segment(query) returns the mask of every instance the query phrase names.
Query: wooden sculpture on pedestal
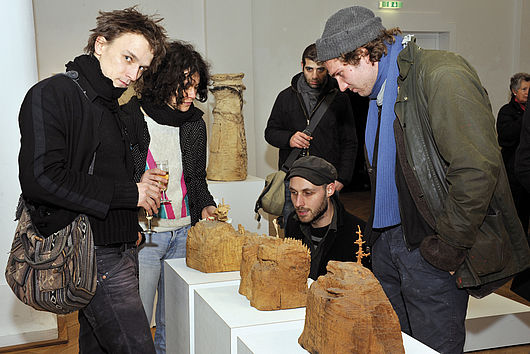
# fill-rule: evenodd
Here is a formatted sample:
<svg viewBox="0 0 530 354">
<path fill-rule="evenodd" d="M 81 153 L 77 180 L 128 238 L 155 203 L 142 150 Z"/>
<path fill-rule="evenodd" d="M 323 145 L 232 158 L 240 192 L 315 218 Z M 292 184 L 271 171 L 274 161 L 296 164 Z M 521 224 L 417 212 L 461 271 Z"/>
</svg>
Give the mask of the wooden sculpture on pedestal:
<svg viewBox="0 0 530 354">
<path fill-rule="evenodd" d="M 205 273 L 232 271 L 236 271 L 240 270 L 242 247 L 247 238 L 258 235 L 245 230 L 240 224 L 236 233 L 232 225 L 226 222 L 217 220 L 201 220 L 189 229 L 186 244 L 186 262 L 187 266 Z M 217 217 L 223 220 L 228 220 L 227 214 L 230 207 L 222 202 L 214 213 Z"/>
<path fill-rule="evenodd" d="M 243 102 L 242 94 L 245 87 L 242 83 L 243 73 L 238 74 L 220 74 L 212 75 L 213 86 L 210 90 L 213 94 L 215 98 L 215 105 L 213 112 L 214 120 L 211 133 L 209 149 L 209 161 L 207 169 L 207 178 L 211 180 L 226 181 L 232 181 L 245 180 L 247 177 L 247 146 L 242 112 Z"/>
<path fill-rule="evenodd" d="M 310 287 L 307 298 L 305 327 L 298 341 L 301 346 L 311 353 L 327 354 L 342 353 L 404 353 L 400 324 L 398 318 L 381 286 L 370 270 L 360 265 L 361 259 L 365 255 L 362 251 L 362 236 L 359 228 L 357 233 L 360 253 L 356 262 L 344 262 L 330 261 L 327 266 L 327 273 L 319 278 Z"/>
<path fill-rule="evenodd" d="M 307 279 L 310 269 L 310 254 L 308 249 L 301 241 L 288 238 L 283 239 L 264 236 L 249 237 L 243 247 L 241 269 L 241 280 L 239 292 L 250 300 L 250 305 L 259 310 L 275 310 L 301 307 L 305 306 L 307 295 Z"/>
</svg>

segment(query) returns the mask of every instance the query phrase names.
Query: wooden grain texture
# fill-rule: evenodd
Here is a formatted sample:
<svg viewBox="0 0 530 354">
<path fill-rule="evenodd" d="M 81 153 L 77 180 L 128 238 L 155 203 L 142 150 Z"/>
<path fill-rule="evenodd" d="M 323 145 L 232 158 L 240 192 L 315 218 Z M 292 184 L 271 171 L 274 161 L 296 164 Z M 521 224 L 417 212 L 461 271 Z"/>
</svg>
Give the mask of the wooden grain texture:
<svg viewBox="0 0 530 354">
<path fill-rule="evenodd" d="M 242 229 L 241 232 L 236 232 L 231 224 L 217 221 L 204 220 L 197 223 L 189 229 L 186 245 L 186 262 L 187 266 L 205 273 L 236 271 L 240 270 L 242 246 L 244 242 L 250 233 Z"/>
<path fill-rule="evenodd" d="M 368 269 L 355 262 L 344 262 L 330 261 L 327 266 L 327 272 L 311 285 L 307 299 L 305 324 L 303 332 L 299 339 L 299 344 L 310 353 L 326 354 L 343 353 L 384 353 L 395 354 L 404 353 L 400 324 L 397 316 L 378 281 Z"/>
<path fill-rule="evenodd" d="M 301 307 L 305 306 L 307 290 L 307 279 L 310 268 L 310 254 L 307 248 L 301 241 L 288 238 L 283 239 L 271 237 L 256 236 L 248 239 L 243 247 L 241 269 L 241 280 L 239 292 L 248 298 L 252 306 L 259 310 L 275 310 Z"/>
<path fill-rule="evenodd" d="M 207 172 L 207 178 L 210 180 L 227 181 L 234 181 L 245 180 L 247 177 L 247 166 L 248 162 L 247 151 L 247 145 L 244 126 L 244 119 L 242 114 L 243 100 L 243 91 L 245 87 L 242 82 L 244 74 L 220 74 L 212 75 L 213 86 L 210 90 L 213 94 L 215 98 L 215 106 L 212 112 L 214 119 L 211 130 L 211 135 L 209 139 L 209 154 Z"/>
</svg>

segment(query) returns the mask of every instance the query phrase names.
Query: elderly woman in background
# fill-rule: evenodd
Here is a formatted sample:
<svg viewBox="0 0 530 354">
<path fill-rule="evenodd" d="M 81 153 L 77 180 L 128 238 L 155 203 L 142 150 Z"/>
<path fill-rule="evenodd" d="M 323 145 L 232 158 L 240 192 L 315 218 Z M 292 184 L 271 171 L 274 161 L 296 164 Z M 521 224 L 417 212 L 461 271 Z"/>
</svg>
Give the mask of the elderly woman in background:
<svg viewBox="0 0 530 354">
<path fill-rule="evenodd" d="M 511 97 L 510 102 L 504 105 L 499 111 L 497 119 L 497 125 L 498 139 L 509 180 L 512 193 L 516 208 L 526 234 L 528 234 L 530 208 L 530 195 L 521 185 L 515 177 L 514 170 L 514 165 L 515 153 L 520 141 L 520 136 L 522 125 L 522 118 L 525 111 L 528 97 L 528 93 L 530 86 L 530 74 L 524 73 L 517 73 L 510 78 L 510 87 Z"/>
</svg>

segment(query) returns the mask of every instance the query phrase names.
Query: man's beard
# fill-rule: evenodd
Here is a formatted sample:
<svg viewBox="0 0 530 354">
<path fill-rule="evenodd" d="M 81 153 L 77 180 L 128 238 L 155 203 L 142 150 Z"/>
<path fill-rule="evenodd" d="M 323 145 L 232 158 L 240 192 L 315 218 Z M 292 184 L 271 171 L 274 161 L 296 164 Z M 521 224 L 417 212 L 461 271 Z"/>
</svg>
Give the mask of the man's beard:
<svg viewBox="0 0 530 354">
<path fill-rule="evenodd" d="M 325 214 L 328 208 L 328 201 L 327 197 L 324 197 L 322 202 L 320 206 L 314 211 L 315 212 L 311 211 L 310 212 L 313 216 L 310 220 L 306 221 L 302 221 L 299 214 L 298 216 L 301 222 L 304 223 L 311 223 L 318 220 L 319 219 Z M 300 210 L 305 210 L 305 208 L 300 208 Z M 298 211 L 298 209 L 295 210 Z"/>
</svg>

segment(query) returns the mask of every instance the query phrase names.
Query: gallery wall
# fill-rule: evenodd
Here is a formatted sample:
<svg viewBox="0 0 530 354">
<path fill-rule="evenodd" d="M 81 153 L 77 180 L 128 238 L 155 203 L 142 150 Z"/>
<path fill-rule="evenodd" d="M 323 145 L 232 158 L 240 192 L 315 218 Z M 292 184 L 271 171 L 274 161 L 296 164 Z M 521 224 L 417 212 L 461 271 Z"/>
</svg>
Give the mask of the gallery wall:
<svg viewBox="0 0 530 354">
<path fill-rule="evenodd" d="M 370 0 L 351 1 L 279 0 L 260 1 L 254 0 L 199 0 L 194 1 L 172 0 L 130 1 L 124 0 L 106 1 L 34 0 L 34 4 L 39 72 L 41 78 L 62 70 L 65 62 L 81 52 L 99 9 L 107 10 L 138 4 L 140 9 L 149 13 L 156 12 L 165 18 L 164 23 L 170 37 L 190 41 L 210 60 L 214 73 L 245 72 L 244 112 L 249 158 L 249 174 L 262 177 L 275 168 L 277 159 L 277 150 L 266 143 L 262 135 L 277 93 L 290 84 L 291 77 L 300 71 L 300 55 L 304 48 L 320 36 L 327 18 L 338 9 L 355 4 L 369 7 L 381 16 L 386 27 L 398 26 L 409 32 L 443 32 L 448 34 L 450 50 L 460 53 L 474 65 L 490 95 L 494 114 L 508 100 L 508 79 L 515 71 L 530 71 L 529 47 L 521 44 L 521 32 L 529 25 L 520 20 L 530 13 L 530 6 L 522 0 L 497 1 L 469 0 L 463 1 L 405 0 L 401 10 L 378 10 L 378 1 Z M 213 99 L 202 109 L 211 111 Z"/>
</svg>

